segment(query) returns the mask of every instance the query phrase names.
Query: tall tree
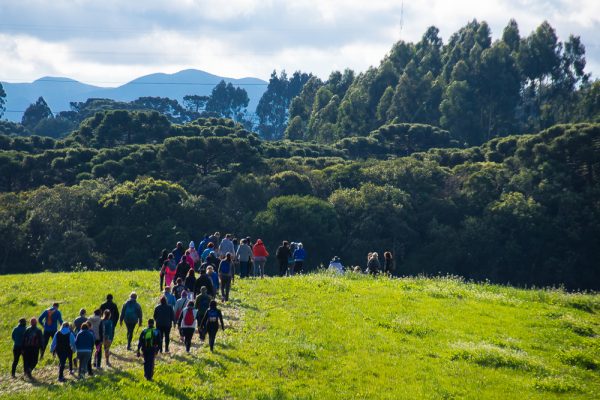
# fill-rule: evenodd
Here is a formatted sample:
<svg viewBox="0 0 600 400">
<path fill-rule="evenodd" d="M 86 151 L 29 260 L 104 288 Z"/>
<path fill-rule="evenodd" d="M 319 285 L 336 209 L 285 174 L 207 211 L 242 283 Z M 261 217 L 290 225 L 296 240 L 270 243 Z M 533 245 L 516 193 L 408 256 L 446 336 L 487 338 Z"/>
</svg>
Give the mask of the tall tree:
<svg viewBox="0 0 600 400">
<path fill-rule="evenodd" d="M 185 106 L 187 110 L 197 113 L 204 109 L 209 99 L 209 96 L 195 95 L 187 95 L 183 97 L 184 106 Z"/>
<path fill-rule="evenodd" d="M 245 89 L 236 87 L 231 83 L 226 84 L 224 80 L 223 80 L 213 88 L 209 99 L 206 104 L 206 111 L 213 112 L 225 117 L 240 121 L 243 117 L 243 110 L 248 106 L 249 98 Z"/>
<path fill-rule="evenodd" d="M 5 107 L 6 97 L 6 93 L 3 88 L 2 84 L 0 82 L 0 118 L 2 117 L 6 109 Z"/>
<path fill-rule="evenodd" d="M 37 101 L 29 106 L 25 111 L 23 115 L 21 123 L 28 129 L 33 129 L 40 121 L 44 119 L 51 118 L 53 115 L 49 107 L 43 97 L 39 97 Z"/>
</svg>

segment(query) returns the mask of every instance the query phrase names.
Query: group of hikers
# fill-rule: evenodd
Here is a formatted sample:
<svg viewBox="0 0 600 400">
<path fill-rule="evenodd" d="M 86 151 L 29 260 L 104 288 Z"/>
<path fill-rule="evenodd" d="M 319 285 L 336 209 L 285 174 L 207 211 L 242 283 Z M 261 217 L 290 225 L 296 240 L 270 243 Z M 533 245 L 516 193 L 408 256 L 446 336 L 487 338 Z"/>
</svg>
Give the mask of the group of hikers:
<svg viewBox="0 0 600 400">
<path fill-rule="evenodd" d="M 229 301 L 230 290 L 237 270 L 241 278 L 264 277 L 266 260 L 269 254 L 262 240 L 258 238 L 254 244 L 249 237 L 239 240 L 228 234 L 221 240 L 218 231 L 213 235 L 206 235 L 197 247 L 192 240 L 185 250 L 182 241 L 170 252 L 163 250 L 159 259 L 160 293 L 159 303 L 154 309 L 153 316 L 139 335 L 136 355 L 144 357 L 144 377 L 152 381 L 155 356 L 160 352 L 169 353 L 171 329 L 176 327 L 186 352 L 190 352 L 194 334 L 197 330 L 202 344 L 208 334 L 210 351 L 213 351 L 219 326 L 225 330 L 222 312 L 218 309 L 216 300 L 219 294 L 222 302 Z M 93 375 L 92 368 L 101 369 L 103 353 L 107 364 L 110 368 L 111 346 L 117 326 L 125 324 L 127 333 L 127 350 L 131 351 L 135 330 L 142 326 L 143 312 L 136 293 L 132 292 L 119 311 L 110 293 L 106 297 L 106 301 L 88 317 L 85 309 L 80 310 L 79 315 L 72 323 L 64 322 L 59 307 L 59 303 L 55 303 L 37 318 L 31 318 L 29 328 L 25 318 L 20 319 L 12 334 L 14 356 L 11 373 L 14 378 L 17 366 L 22 355 L 25 375 L 32 380 L 32 372 L 50 344 L 50 351 L 59 361 L 59 381 L 65 381 L 64 372 L 67 362 L 72 375 L 78 364 L 78 377 L 83 378 L 86 374 Z M 291 276 L 303 271 L 306 252 L 302 243 L 283 241 L 275 252 L 280 276 Z M 379 261 L 378 253 L 369 253 L 366 272 L 373 274 L 392 272 L 392 257 L 390 252 L 385 252 L 383 262 Z M 329 269 L 344 274 L 344 268 L 339 257 L 334 257 L 329 264 Z M 361 267 L 356 267 L 355 272 L 362 272 Z"/>
</svg>

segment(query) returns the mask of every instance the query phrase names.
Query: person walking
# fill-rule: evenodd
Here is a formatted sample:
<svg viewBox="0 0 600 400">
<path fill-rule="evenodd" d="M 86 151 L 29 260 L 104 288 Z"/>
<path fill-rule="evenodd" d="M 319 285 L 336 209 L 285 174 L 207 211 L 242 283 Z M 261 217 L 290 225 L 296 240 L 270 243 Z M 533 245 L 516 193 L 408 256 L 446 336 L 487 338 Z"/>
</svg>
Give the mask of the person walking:
<svg viewBox="0 0 600 400">
<path fill-rule="evenodd" d="M 190 254 L 190 250 L 188 248 L 185 252 L 185 254 L 182 258 L 183 261 L 184 259 L 189 266 L 189 268 L 193 270 L 195 267 L 195 262 L 191 256 Z"/>
<path fill-rule="evenodd" d="M 76 350 L 75 343 L 75 337 L 71 330 L 68 322 L 64 322 L 60 331 L 59 331 L 54 335 L 50 350 L 53 356 L 58 356 L 59 362 L 59 373 L 58 382 L 65 382 L 64 374 L 67 358 Z"/>
<path fill-rule="evenodd" d="M 288 241 L 283 241 L 281 246 L 279 246 L 276 252 L 276 256 L 279 266 L 279 275 L 283 277 L 286 275 L 288 268 L 288 260 L 291 256 L 291 253 Z"/>
<path fill-rule="evenodd" d="M 110 319 L 112 320 L 113 324 L 113 330 L 116 329 L 119 319 L 119 311 L 118 307 L 113 301 L 113 295 L 111 294 L 107 294 L 106 298 L 106 302 L 101 305 L 100 308 L 103 316 L 106 310 L 110 311 Z"/>
<path fill-rule="evenodd" d="M 181 259 L 177 266 L 175 277 L 176 282 L 178 282 L 180 278 L 184 282 L 190 269 L 190 265 L 186 262 L 186 258 L 185 256 L 181 258 Z"/>
<path fill-rule="evenodd" d="M 35 368 L 38 362 L 38 358 L 43 352 L 44 337 L 42 331 L 37 327 L 38 323 L 37 318 L 31 318 L 30 325 L 25 331 L 23 337 L 23 359 L 25 375 L 32 380 L 32 372 Z"/>
<path fill-rule="evenodd" d="M 392 274 L 394 270 L 393 259 L 392 255 L 390 251 L 386 251 L 385 253 L 384 251 L 384 259 L 383 272 L 388 274 Z"/>
<path fill-rule="evenodd" d="M 189 255 L 193 261 L 194 265 L 201 262 L 200 255 L 197 250 L 196 250 L 194 241 L 190 241 L 188 249 L 189 251 Z"/>
<path fill-rule="evenodd" d="M 214 289 L 216 293 L 219 293 L 219 286 L 220 288 L 219 280 L 219 276 L 215 269 L 212 265 L 209 265 L 206 270 L 206 274 L 211 280 L 213 284 Z"/>
<path fill-rule="evenodd" d="M 178 264 L 181 260 L 181 259 L 184 255 L 184 251 L 183 244 L 182 242 L 177 242 L 176 246 L 171 252 L 172 255 L 173 253 L 175 263 Z"/>
<path fill-rule="evenodd" d="M 328 265 L 328 270 L 339 274 L 343 274 L 344 272 L 344 267 L 341 262 L 340 258 L 336 255 L 330 262 L 329 267 Z"/>
<path fill-rule="evenodd" d="M 221 323 L 222 330 L 225 330 L 223 319 L 221 311 L 217 307 L 217 302 L 214 300 L 212 300 L 209 307 L 202 320 L 201 324 L 204 328 L 203 329 L 208 333 L 209 337 L 209 344 L 211 352 L 214 351 L 214 346 L 217 332 L 219 328 L 219 320 Z"/>
<path fill-rule="evenodd" d="M 88 319 L 88 324 L 90 329 L 94 335 L 94 340 L 95 354 L 93 357 L 93 367 L 101 370 L 102 347 L 103 341 L 103 337 L 102 314 L 100 309 L 96 309 L 93 316 Z"/>
<path fill-rule="evenodd" d="M 140 327 L 142 324 L 142 320 L 143 316 L 141 306 L 137 302 L 137 294 L 134 292 L 132 292 L 129 299 L 123 304 L 119 321 L 121 327 L 124 321 L 127 329 L 127 350 L 131 350 L 131 343 L 133 336 L 134 330 L 137 323 Z"/>
<path fill-rule="evenodd" d="M 39 316 L 38 321 L 43 327 L 43 339 L 42 350 L 39 358 L 43 358 L 48 342 L 53 338 L 56 333 L 58 329 L 59 324 L 63 324 L 62 316 L 59 310 L 59 303 L 54 303 L 51 307 L 47 309 Z"/>
<path fill-rule="evenodd" d="M 172 292 L 177 300 L 178 299 L 182 296 L 182 293 L 187 290 L 186 289 L 184 284 L 184 280 L 181 278 L 177 278 L 176 285 L 173 287 Z"/>
<path fill-rule="evenodd" d="M 115 328 L 115 324 L 112 318 L 111 311 L 107 309 L 103 313 L 103 317 L 101 323 L 101 328 L 103 335 L 103 344 L 105 357 L 107 367 L 112 367 L 109 360 L 110 352 L 110 348 L 114 339 Z"/>
<path fill-rule="evenodd" d="M 297 244 L 298 248 L 294 251 L 293 258 L 294 256 L 294 265 L 292 273 L 298 273 L 302 272 L 303 268 L 303 265 L 306 258 L 306 252 L 304 248 L 302 243 Z"/>
<path fill-rule="evenodd" d="M 176 321 L 178 320 L 181 314 L 187 305 L 188 302 L 187 291 L 184 290 L 181 297 L 178 299 L 174 308 L 174 316 Z"/>
<path fill-rule="evenodd" d="M 224 239 L 221 242 L 219 246 L 219 256 L 222 260 L 226 257 L 227 253 L 235 254 L 235 249 L 234 245 L 232 241 L 232 234 L 226 234 Z"/>
<path fill-rule="evenodd" d="M 260 274 L 260 278 L 264 278 L 264 269 L 266 262 L 267 258 L 269 254 L 264 245 L 262 239 L 257 239 L 256 244 L 252 247 L 253 255 L 253 265 L 254 263 L 253 276 L 256 277 Z"/>
<path fill-rule="evenodd" d="M 23 353 L 23 344 L 24 334 L 27 328 L 26 323 L 27 323 L 25 318 L 21 318 L 18 323 L 18 324 L 13 330 L 11 335 L 13 342 L 13 361 L 11 371 L 11 376 L 15 379 L 16 370 L 19 360 Z"/>
<path fill-rule="evenodd" d="M 201 323 L 203 317 L 208 309 L 209 309 L 210 303 L 212 299 L 207 293 L 207 288 L 204 286 L 200 288 L 200 294 L 196 298 L 195 303 L 195 307 L 198 312 L 197 314 L 198 326 L 198 331 L 200 338 L 201 342 L 204 342 L 206 333 Z"/>
<path fill-rule="evenodd" d="M 168 260 L 168 251 L 165 249 L 163 249 L 161 255 L 158 260 L 158 264 L 160 283 L 160 290 L 162 293 L 163 287 L 163 285 L 165 277 L 165 272 L 163 266 L 164 266 L 164 262 Z"/>
<path fill-rule="evenodd" d="M 197 311 L 194 307 L 193 302 L 189 302 L 186 307 L 180 315 L 177 321 L 178 326 L 183 335 L 185 344 L 186 352 L 190 353 L 191 342 L 195 331 L 197 327 Z"/>
<path fill-rule="evenodd" d="M 78 378 L 81 379 L 85 376 L 86 370 L 90 376 L 94 375 L 89 367 L 89 365 L 92 355 L 95 340 L 94 335 L 89 329 L 89 322 L 86 322 L 81 325 L 81 329 L 77 335 L 75 339 L 75 345 L 77 353 L 77 357 L 79 361 L 79 371 Z"/>
<path fill-rule="evenodd" d="M 222 301 L 224 302 L 229 300 L 229 295 L 234 274 L 233 268 L 232 257 L 232 253 L 227 253 L 225 259 L 220 262 L 218 275 L 219 273 Z"/>
<path fill-rule="evenodd" d="M 175 262 L 175 258 L 173 254 L 171 252 L 168 256 L 167 260 L 163 263 L 163 267 L 165 279 L 165 286 L 171 286 L 172 283 L 175 277 L 177 270 L 177 263 Z"/>
<path fill-rule="evenodd" d="M 160 348 L 160 352 L 164 351 L 163 350 L 163 338 L 165 345 L 165 353 L 169 353 L 170 335 L 171 328 L 175 323 L 175 316 L 173 308 L 168 304 L 165 296 L 161 296 L 159 303 L 155 308 L 153 316 L 156 324 L 156 327 L 161 334 Z"/>
<path fill-rule="evenodd" d="M 171 288 L 169 287 L 165 287 L 164 292 L 164 294 L 163 294 L 166 299 L 167 304 L 174 308 L 177 300 L 173 294 L 171 292 Z"/>
<path fill-rule="evenodd" d="M 240 267 L 240 278 L 247 278 L 249 275 L 249 267 L 253 256 L 251 247 L 248 244 L 248 242 L 245 238 L 241 240 L 241 243 L 236 252 L 236 257 L 239 263 Z"/>
<path fill-rule="evenodd" d="M 147 327 L 142 331 L 139 338 L 137 350 L 137 356 L 140 357 L 140 349 L 142 351 L 144 362 L 144 376 L 148 381 L 152 381 L 154 372 L 155 357 L 158 352 L 161 340 L 160 337 L 160 332 L 154 328 L 154 320 L 149 318 Z"/>
<path fill-rule="evenodd" d="M 83 323 L 87 322 L 88 318 L 86 316 L 86 310 L 82 308 L 79 313 L 79 317 L 75 319 L 73 323 L 75 328 L 74 332 L 75 336 L 80 330 Z"/>
<path fill-rule="evenodd" d="M 379 273 L 381 266 L 378 257 L 378 253 L 374 251 L 371 255 L 371 257 L 368 262 L 367 267 L 368 272 L 372 275 L 376 275 Z"/>
<path fill-rule="evenodd" d="M 184 285 L 188 293 L 192 293 L 194 290 L 196 280 L 195 273 L 194 269 L 190 269 L 188 272 L 187 276 L 185 279 Z"/>
<path fill-rule="evenodd" d="M 194 295 L 197 296 L 200 292 L 200 288 L 204 286 L 206 287 L 208 293 L 211 297 L 215 297 L 217 294 L 211 279 L 207 274 L 206 270 L 201 270 L 200 275 L 196 281 L 194 291 Z"/>
</svg>

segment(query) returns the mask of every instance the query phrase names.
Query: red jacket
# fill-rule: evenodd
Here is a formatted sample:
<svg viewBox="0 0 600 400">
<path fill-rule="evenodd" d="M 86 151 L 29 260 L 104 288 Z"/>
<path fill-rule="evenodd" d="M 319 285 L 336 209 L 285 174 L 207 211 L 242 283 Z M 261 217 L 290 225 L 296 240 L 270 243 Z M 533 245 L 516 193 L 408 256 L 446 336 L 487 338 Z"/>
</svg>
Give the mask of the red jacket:
<svg viewBox="0 0 600 400">
<path fill-rule="evenodd" d="M 256 257 L 267 257 L 270 255 L 269 254 L 264 245 L 261 239 L 258 239 L 256 243 L 253 247 L 253 256 Z"/>
</svg>

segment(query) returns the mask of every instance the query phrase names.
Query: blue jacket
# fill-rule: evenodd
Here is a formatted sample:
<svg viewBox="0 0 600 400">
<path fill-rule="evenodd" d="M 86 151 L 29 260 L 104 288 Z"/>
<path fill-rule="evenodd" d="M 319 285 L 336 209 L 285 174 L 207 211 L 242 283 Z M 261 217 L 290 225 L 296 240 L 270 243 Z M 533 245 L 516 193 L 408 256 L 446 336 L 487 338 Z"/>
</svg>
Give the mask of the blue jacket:
<svg viewBox="0 0 600 400">
<path fill-rule="evenodd" d="M 167 301 L 167 305 L 168 304 L 172 307 L 174 307 L 177 299 L 176 298 L 172 293 L 169 293 L 165 292 L 164 295 Z"/>
<path fill-rule="evenodd" d="M 179 263 L 184 254 L 184 250 L 177 247 L 171 251 L 174 256 L 174 259 L 176 263 Z"/>
<path fill-rule="evenodd" d="M 12 334 L 12 339 L 14 343 L 13 349 L 14 347 L 14 349 L 22 347 L 24 334 L 25 330 L 27 329 L 26 325 L 21 325 L 19 324 L 13 329 Z"/>
<path fill-rule="evenodd" d="M 79 354 L 79 352 L 89 352 L 91 353 L 95 344 L 95 340 L 93 332 L 89 330 L 81 330 L 77 335 L 75 342 L 76 350 Z"/>
<path fill-rule="evenodd" d="M 201 241 L 200 242 L 196 250 L 197 250 L 198 253 L 202 253 L 208 244 L 209 240 L 209 236 L 205 236 L 203 240 Z"/>
<path fill-rule="evenodd" d="M 63 323 L 62 316 L 59 310 L 53 307 L 51 307 L 43 312 L 38 319 L 38 323 L 43 324 L 44 331 L 55 332 L 58 330 L 58 326 Z"/>
<path fill-rule="evenodd" d="M 306 252 L 304 248 L 300 248 L 296 250 L 295 250 L 293 256 L 295 261 L 304 261 L 306 257 Z"/>
<path fill-rule="evenodd" d="M 214 272 L 210 275 L 207 274 L 208 277 L 209 275 L 213 283 L 213 285 L 215 289 L 219 289 L 219 277 L 217 273 L 218 272 Z"/>
</svg>

